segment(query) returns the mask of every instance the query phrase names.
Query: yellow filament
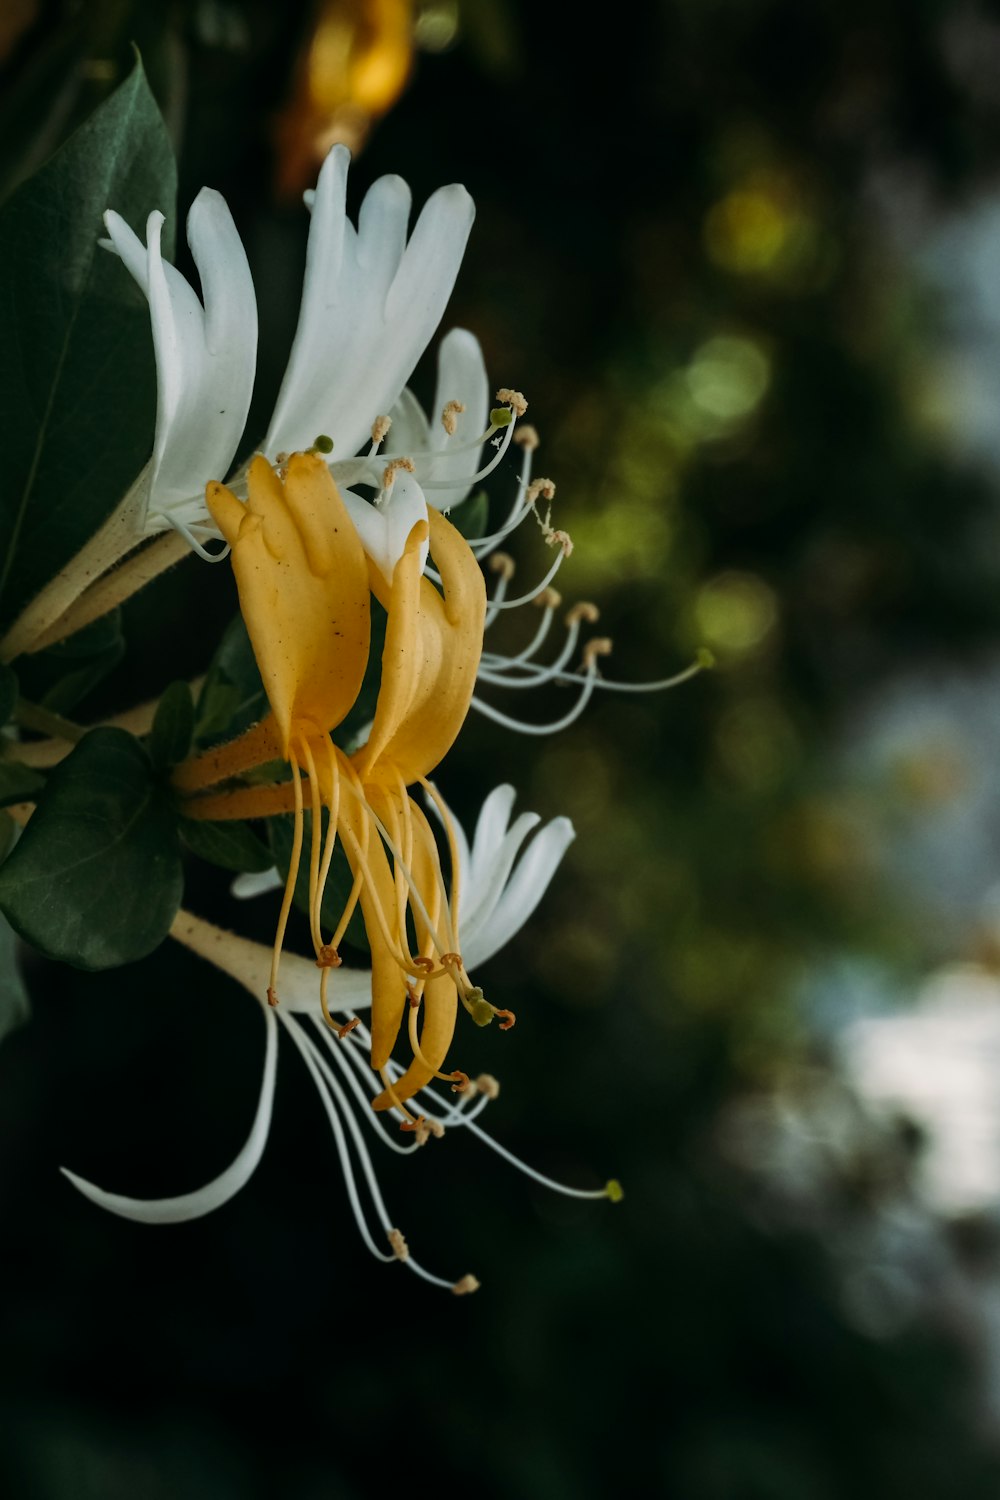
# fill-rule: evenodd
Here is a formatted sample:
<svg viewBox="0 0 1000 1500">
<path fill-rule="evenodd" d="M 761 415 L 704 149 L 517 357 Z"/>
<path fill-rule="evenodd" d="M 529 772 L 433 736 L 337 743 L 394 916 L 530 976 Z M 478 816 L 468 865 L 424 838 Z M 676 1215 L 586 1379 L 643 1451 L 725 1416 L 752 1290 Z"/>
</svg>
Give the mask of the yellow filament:
<svg viewBox="0 0 1000 1500">
<path fill-rule="evenodd" d="M 292 771 L 295 801 L 293 842 L 288 873 L 273 946 L 268 1000 L 270 1004 L 277 1004 L 277 982 L 279 962 L 297 879 L 303 839 L 303 804 L 300 772 L 293 754 L 289 762 Z"/>
<path fill-rule="evenodd" d="M 322 897 L 322 889 L 319 883 L 320 849 L 322 826 L 321 797 L 312 750 L 305 736 L 301 736 L 299 741 L 310 786 L 311 810 L 310 872 L 309 885 L 309 919 L 314 950 L 318 957 L 322 943 L 320 923 L 320 905 Z"/>
<path fill-rule="evenodd" d="M 326 750 L 331 791 L 328 804 L 329 820 L 318 881 L 320 894 L 320 911 L 316 914 L 318 927 L 323 897 L 335 848 L 340 799 L 340 783 L 335 753 L 331 738 L 327 733 L 324 741 Z"/>
<path fill-rule="evenodd" d="M 378 1070 L 386 1092 L 391 1099 L 392 1103 L 413 1126 L 418 1123 L 417 1117 L 413 1115 L 399 1099 L 388 1073 L 388 1068 L 382 1068 Z"/>
<path fill-rule="evenodd" d="M 459 933 L 459 916 L 461 863 L 459 858 L 453 820 L 448 808 L 432 783 L 424 777 L 420 777 L 419 782 L 434 803 L 442 819 L 446 834 L 451 865 L 450 901 L 449 906 L 451 922 L 453 945 L 456 949 L 460 949 Z"/>
</svg>

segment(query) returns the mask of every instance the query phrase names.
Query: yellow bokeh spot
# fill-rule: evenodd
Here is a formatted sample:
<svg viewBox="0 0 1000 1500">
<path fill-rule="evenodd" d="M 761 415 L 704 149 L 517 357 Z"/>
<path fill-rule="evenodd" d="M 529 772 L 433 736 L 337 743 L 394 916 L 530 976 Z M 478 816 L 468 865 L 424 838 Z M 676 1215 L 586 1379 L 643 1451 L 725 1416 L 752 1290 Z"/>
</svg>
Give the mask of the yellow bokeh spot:
<svg viewBox="0 0 1000 1500">
<path fill-rule="evenodd" d="M 696 597 L 694 611 L 699 636 L 720 653 L 732 656 L 746 654 L 760 645 L 775 627 L 778 617 L 778 604 L 773 590 L 761 578 L 748 573 L 730 571 L 719 575 L 704 584 Z"/>
<path fill-rule="evenodd" d="M 791 226 L 790 217 L 774 196 L 765 190 L 738 188 L 725 196 L 712 207 L 706 218 L 704 234 L 706 248 L 712 261 L 726 270 L 747 274 L 769 271 L 784 250 Z"/>
<path fill-rule="evenodd" d="M 702 412 L 726 425 L 736 422 L 750 415 L 766 393 L 770 382 L 770 361 L 757 344 L 748 339 L 730 336 L 717 336 L 710 339 L 696 351 L 686 374 L 686 385 L 693 401 Z"/>
</svg>

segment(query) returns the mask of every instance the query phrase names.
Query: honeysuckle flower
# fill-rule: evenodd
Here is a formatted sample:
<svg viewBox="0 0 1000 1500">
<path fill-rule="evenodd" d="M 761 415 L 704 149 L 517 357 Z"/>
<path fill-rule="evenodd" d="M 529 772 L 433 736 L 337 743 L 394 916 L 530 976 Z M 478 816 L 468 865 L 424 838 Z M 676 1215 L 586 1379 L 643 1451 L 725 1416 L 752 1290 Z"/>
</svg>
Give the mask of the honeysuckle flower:
<svg viewBox="0 0 1000 1500">
<path fill-rule="evenodd" d="M 206 1215 L 227 1202 L 246 1184 L 261 1158 L 269 1134 L 276 1077 L 278 1026 L 284 1027 L 299 1050 L 320 1095 L 334 1138 L 351 1208 L 361 1236 L 371 1253 L 383 1261 L 403 1260 L 410 1269 L 432 1283 L 462 1292 L 474 1289 L 473 1277 L 454 1282 L 432 1275 L 408 1254 L 406 1243 L 386 1211 L 362 1127 L 373 1132 L 389 1150 L 405 1155 L 452 1127 L 466 1129 L 542 1184 L 575 1197 L 619 1199 L 622 1191 L 614 1181 L 597 1190 L 568 1188 L 529 1169 L 477 1125 L 477 1117 L 499 1090 L 494 1079 L 486 1074 L 450 1102 L 427 1088 L 421 1094 L 421 1122 L 405 1144 L 369 1108 L 377 1084 L 362 1051 L 371 1044 L 370 1034 L 358 1023 L 340 1039 L 329 1029 L 320 1007 L 313 962 L 288 953 L 284 961 L 281 1007 L 263 1006 L 266 1040 L 261 1088 L 254 1120 L 243 1146 L 227 1169 L 193 1192 L 162 1199 L 140 1199 L 106 1191 L 63 1167 L 64 1174 L 92 1202 L 125 1218 L 151 1224 L 176 1223 Z M 459 905 L 469 952 L 479 963 L 494 955 L 532 915 L 574 835 L 569 819 L 558 817 L 539 829 L 537 815 L 524 813 L 511 824 L 514 789 L 503 785 L 493 791 L 482 806 L 471 847 L 456 819 L 449 816 L 459 863 Z M 175 939 L 217 966 L 260 1000 L 271 951 L 181 911 L 171 932 Z M 372 1004 L 372 973 L 343 969 L 337 973 L 331 1008 L 338 1014 L 353 1018 Z M 389 1244 L 387 1251 L 377 1243 L 368 1224 L 373 1214 Z M 386 1071 L 399 1080 L 404 1068 L 391 1061 Z M 438 797 L 438 812 L 448 812 Z"/>
<path fill-rule="evenodd" d="M 389 413 L 391 424 L 382 449 L 388 456 L 422 455 L 421 478 L 426 488 L 430 480 L 448 484 L 441 492 L 441 508 L 454 508 L 467 498 L 479 471 L 482 440 L 488 426 L 490 390 L 481 348 L 475 336 L 467 330 L 453 328 L 439 345 L 436 388 L 430 421 L 409 388 L 404 389 Z"/>
</svg>

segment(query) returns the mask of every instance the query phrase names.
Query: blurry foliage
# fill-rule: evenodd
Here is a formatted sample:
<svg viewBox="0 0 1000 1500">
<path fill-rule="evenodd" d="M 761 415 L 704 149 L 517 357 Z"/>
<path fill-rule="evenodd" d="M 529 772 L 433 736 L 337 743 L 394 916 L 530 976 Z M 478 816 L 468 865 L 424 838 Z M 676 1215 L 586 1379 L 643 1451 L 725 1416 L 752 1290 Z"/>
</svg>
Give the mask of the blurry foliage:
<svg viewBox="0 0 1000 1500">
<path fill-rule="evenodd" d="M 427 1148 L 406 1172 L 384 1172 L 401 1223 L 426 1260 L 482 1274 L 483 1292 L 458 1305 L 362 1258 L 338 1187 L 325 1126 L 297 1059 L 282 1052 L 273 1147 L 249 1188 L 213 1219 L 158 1234 L 99 1216 L 54 1174 L 61 1161 L 130 1192 L 178 1192 L 230 1159 L 250 1120 L 263 1039 L 243 995 L 168 947 L 125 974 L 28 974 L 37 1014 L 0 1052 L 0 1188 L 6 1216 L 5 1400 L 12 1422 L 0 1445 L 0 1472 L 18 1497 L 200 1493 L 307 1497 L 369 1494 L 388 1430 L 429 1457 L 438 1483 L 474 1482 L 479 1495 L 591 1500 L 640 1473 L 654 1492 L 696 1500 L 985 1497 L 997 1493 L 996 1448 L 972 1432 L 970 1369 L 942 1332 L 922 1327 L 883 1343 L 850 1325 L 817 1234 L 757 1222 L 712 1145 L 718 1112 L 734 1091 L 778 1078 L 808 1028 L 794 1001 L 804 974 L 825 955 L 860 948 L 916 968 L 934 938 L 877 871 L 864 793 L 839 779 L 830 760 L 858 709 L 900 671 L 995 649 L 1000 632 L 995 481 L 955 462 L 913 393 L 933 329 L 911 272 L 879 232 L 865 192 L 877 167 L 903 164 L 943 203 L 974 193 L 1000 165 L 1000 112 L 961 27 L 996 41 L 998 4 L 670 0 L 592 25 L 552 7 L 462 1 L 415 10 L 419 55 L 408 92 L 372 131 L 352 176 L 352 201 L 383 170 L 406 177 L 419 204 L 442 180 L 465 181 L 479 219 L 449 317 L 480 334 L 494 381 L 524 387 L 543 440 L 537 469 L 558 481 L 555 519 L 578 543 L 559 581 L 568 598 L 597 593 L 615 649 L 607 674 L 634 681 L 664 676 L 709 643 L 719 670 L 663 698 L 601 698 L 574 732 L 539 748 L 473 720 L 441 783 L 466 818 L 489 785 L 510 778 L 528 807 L 572 815 L 580 836 L 540 915 L 490 982 L 517 1000 L 516 1033 L 463 1040 L 462 1065 L 497 1070 L 507 1086 L 490 1124 L 511 1149 L 574 1182 L 615 1171 L 629 1195 L 617 1211 L 546 1198 L 462 1139 Z M 280 174 L 277 127 L 316 8 L 241 0 L 63 3 L 23 7 L 24 31 L 1 33 L 0 184 L 7 193 L 123 75 L 136 41 L 181 155 L 181 206 L 205 181 L 227 193 L 264 289 L 254 433 L 275 394 L 294 323 L 306 217 L 267 190 Z M 236 605 L 229 579 L 188 563 L 127 606 L 124 665 L 87 700 L 94 717 L 200 672 Z M 869 1212 L 865 1184 L 846 1179 L 837 1206 L 846 1221 Z M 206 888 L 200 910 L 251 930 L 261 911 L 214 907 Z M 534 534 L 518 545 L 519 580 L 543 568 Z"/>
</svg>

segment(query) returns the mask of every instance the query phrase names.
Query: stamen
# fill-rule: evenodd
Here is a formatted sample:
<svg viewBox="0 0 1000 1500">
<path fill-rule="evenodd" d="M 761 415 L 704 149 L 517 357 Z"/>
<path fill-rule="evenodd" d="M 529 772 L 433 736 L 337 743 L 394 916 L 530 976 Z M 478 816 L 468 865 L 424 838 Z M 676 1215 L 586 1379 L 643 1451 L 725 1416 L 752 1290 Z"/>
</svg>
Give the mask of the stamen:
<svg viewBox="0 0 1000 1500">
<path fill-rule="evenodd" d="M 613 648 L 611 638 L 594 637 L 585 644 L 582 655 L 583 665 L 588 672 L 597 672 L 597 658 L 611 654 Z"/>
<path fill-rule="evenodd" d="M 454 1284 L 451 1289 L 456 1296 L 460 1296 L 470 1294 L 480 1289 L 480 1284 L 476 1277 L 470 1274 L 467 1274 Z"/>
<path fill-rule="evenodd" d="M 522 392 L 509 388 L 501 388 L 496 391 L 496 400 L 511 407 L 518 418 L 523 417 L 527 409 L 528 403 Z"/>
<path fill-rule="evenodd" d="M 415 474 L 415 465 L 413 459 L 406 457 L 393 458 L 386 466 L 382 476 L 382 487 L 384 493 L 392 487 L 396 473 L 401 471 Z"/>
<path fill-rule="evenodd" d="M 269 1005 L 278 1005 L 277 982 L 280 957 L 296 885 L 303 841 L 303 805 L 300 771 L 292 751 L 289 763 L 292 771 L 295 802 L 294 812 L 293 841 L 288 873 L 272 951 L 272 959 L 267 998 Z"/>
<path fill-rule="evenodd" d="M 494 1013 L 499 1022 L 499 1029 L 503 1031 L 507 1031 L 513 1028 L 516 1023 L 516 1016 L 512 1011 L 505 1009 L 495 1009 Z"/>
<path fill-rule="evenodd" d="M 553 546 L 557 545 L 561 547 L 563 555 L 567 557 L 571 555 L 574 548 L 574 544 L 570 535 L 564 530 L 556 529 L 546 534 L 545 539 L 548 545 Z"/>
<path fill-rule="evenodd" d="M 409 1249 L 406 1241 L 401 1231 L 397 1227 L 388 1231 L 387 1236 L 396 1258 L 405 1262 L 409 1257 Z"/>
<path fill-rule="evenodd" d="M 540 496 L 550 501 L 554 498 L 556 491 L 555 483 L 551 479 L 545 478 L 537 478 L 527 487 L 524 496 L 524 504 L 533 507 Z"/>
<path fill-rule="evenodd" d="M 516 566 L 512 557 L 508 554 L 501 552 L 496 552 L 489 558 L 489 565 L 490 571 L 499 574 L 504 581 L 509 581 L 515 574 Z"/>
<path fill-rule="evenodd" d="M 492 1075 L 483 1073 L 477 1076 L 475 1083 L 476 1090 L 490 1101 L 494 1101 L 499 1097 L 500 1085 L 497 1079 Z"/>
<path fill-rule="evenodd" d="M 540 443 L 538 432 L 533 425 L 522 423 L 518 427 L 513 439 L 514 442 L 531 451 L 537 449 Z"/>
<path fill-rule="evenodd" d="M 390 415 L 379 415 L 374 421 L 371 428 L 372 452 L 370 456 L 374 456 L 378 448 L 384 440 L 388 433 L 392 424 Z"/>
<path fill-rule="evenodd" d="M 599 620 L 600 614 L 598 607 L 590 601 L 579 601 L 571 607 L 566 616 L 566 624 L 569 626 L 580 622 L 595 623 Z"/>
<path fill-rule="evenodd" d="M 448 436 L 453 436 L 457 428 L 457 416 L 463 414 L 466 409 L 465 403 L 455 400 L 450 400 L 444 407 L 441 418 L 442 424 Z"/>
</svg>

